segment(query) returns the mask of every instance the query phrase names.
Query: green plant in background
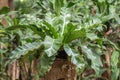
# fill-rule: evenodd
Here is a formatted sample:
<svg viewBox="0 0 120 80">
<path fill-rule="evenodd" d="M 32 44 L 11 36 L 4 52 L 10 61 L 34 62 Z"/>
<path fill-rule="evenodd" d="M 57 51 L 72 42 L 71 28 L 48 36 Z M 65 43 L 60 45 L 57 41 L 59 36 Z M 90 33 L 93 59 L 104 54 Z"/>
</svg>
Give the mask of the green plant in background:
<svg viewBox="0 0 120 80">
<path fill-rule="evenodd" d="M 103 67 L 104 63 L 101 56 L 106 54 L 107 48 L 109 46 L 113 48 L 113 52 L 111 58 L 111 71 L 112 73 L 111 78 L 112 80 L 116 79 L 117 80 L 120 74 L 119 69 L 120 71 L 119 52 L 120 52 L 119 47 L 119 41 L 114 41 L 113 39 L 117 40 L 117 35 L 113 35 L 106 38 L 104 33 L 110 30 L 111 28 L 114 32 L 115 29 L 120 27 L 119 16 L 120 16 L 119 9 L 118 5 L 120 4 L 119 0 L 114 1 L 110 0 L 85 0 L 87 1 L 81 0 L 73 0 L 75 1 L 69 0 L 36 0 L 31 8 L 34 12 L 31 11 L 28 15 L 23 12 L 18 11 L 18 16 L 13 20 L 11 20 L 8 16 L 7 18 L 9 21 L 9 26 L 4 28 L 3 29 L 1 25 L 0 35 L 2 35 L 0 42 L 6 46 L 7 46 L 4 52 L 2 48 L 1 51 L 1 65 L 2 63 L 2 57 L 3 59 L 2 53 L 9 55 L 5 58 L 9 58 L 11 62 L 17 60 L 21 61 L 26 58 L 31 62 L 36 56 L 35 56 L 37 53 L 39 61 L 38 64 L 39 64 L 38 69 L 38 75 L 42 75 L 42 76 L 50 69 L 52 64 L 55 59 L 56 56 L 59 52 L 64 50 L 67 54 L 68 56 L 68 60 L 69 60 L 76 65 L 76 71 L 77 69 L 79 79 L 81 80 L 82 78 L 81 74 L 88 68 L 91 68 L 95 70 L 95 75 L 91 75 L 85 78 L 88 79 L 92 76 L 96 79 L 101 76 L 105 69 L 101 67 Z M 7 43 L 3 43 L 4 39 L 8 39 Z M 11 51 L 11 54 L 6 53 Z M 31 59 L 31 55 L 35 55 L 32 57 Z"/>
</svg>

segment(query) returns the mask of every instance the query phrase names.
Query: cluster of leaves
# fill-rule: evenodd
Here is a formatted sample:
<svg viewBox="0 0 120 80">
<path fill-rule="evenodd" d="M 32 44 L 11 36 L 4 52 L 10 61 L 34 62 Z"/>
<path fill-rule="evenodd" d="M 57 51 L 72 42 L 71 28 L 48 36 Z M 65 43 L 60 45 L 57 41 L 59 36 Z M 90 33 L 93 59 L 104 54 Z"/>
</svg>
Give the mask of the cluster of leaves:
<svg viewBox="0 0 120 80">
<path fill-rule="evenodd" d="M 114 30 L 120 27 L 120 16 L 119 7 L 120 1 L 118 0 L 73 0 L 36 0 L 34 6 L 32 6 L 32 9 L 39 9 L 33 13 L 25 14 L 20 12 L 21 10 L 15 13 L 19 15 L 14 19 L 10 19 L 9 14 L 12 12 L 8 12 L 0 15 L 0 18 L 4 16 L 8 21 L 9 22 L 7 27 L 3 27 L 1 24 L 0 31 L 0 45 L 4 48 L 0 48 L 1 66 L 3 63 L 2 59 L 5 58 L 4 62 L 5 60 L 6 62 L 6 57 L 11 61 L 20 60 L 24 58 L 28 57 L 28 59 L 33 55 L 37 54 L 38 55 L 40 60 L 38 64 L 39 64 L 38 72 L 40 75 L 44 75 L 51 67 L 51 65 L 54 61 L 56 56 L 59 53 L 57 52 L 63 50 L 67 53 L 68 57 L 68 61 L 69 60 L 76 65 L 76 69 L 81 80 L 81 75 L 85 69 L 90 68 L 94 69 L 96 74 L 92 76 L 91 74 L 90 76 L 97 78 L 101 76 L 101 75 L 105 70 L 103 67 L 105 62 L 102 61 L 102 57 L 101 56 L 105 55 L 108 47 L 112 47 L 111 66 L 112 77 L 111 75 L 112 80 L 117 80 L 120 74 L 119 53 L 120 51 L 119 46 L 119 41 L 115 41 L 113 39 L 117 40 L 117 35 L 109 36 L 105 37 L 105 33 L 111 29 Z"/>
</svg>

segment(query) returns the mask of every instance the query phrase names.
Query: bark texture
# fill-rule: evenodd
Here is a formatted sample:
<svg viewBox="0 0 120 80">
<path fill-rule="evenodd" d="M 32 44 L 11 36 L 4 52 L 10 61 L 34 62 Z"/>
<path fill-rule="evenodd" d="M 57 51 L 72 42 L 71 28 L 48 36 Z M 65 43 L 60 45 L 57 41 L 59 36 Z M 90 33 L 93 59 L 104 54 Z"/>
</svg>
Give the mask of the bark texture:
<svg viewBox="0 0 120 80">
<path fill-rule="evenodd" d="M 0 0 L 0 9 L 5 6 L 9 7 L 8 6 L 8 0 Z"/>
<path fill-rule="evenodd" d="M 0 0 L 0 9 L 4 7 L 8 7 L 9 6 L 8 1 L 9 0 Z M 4 25 L 7 25 L 7 20 L 6 22 L 5 18 L 3 18 L 2 22 L 0 22 L 1 23 Z"/>
</svg>

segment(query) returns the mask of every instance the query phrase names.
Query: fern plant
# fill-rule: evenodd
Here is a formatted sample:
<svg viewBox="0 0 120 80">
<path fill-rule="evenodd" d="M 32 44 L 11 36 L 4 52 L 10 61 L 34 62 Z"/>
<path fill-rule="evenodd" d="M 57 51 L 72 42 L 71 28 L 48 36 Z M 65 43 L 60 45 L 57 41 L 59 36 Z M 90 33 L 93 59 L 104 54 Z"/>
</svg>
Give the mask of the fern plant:
<svg viewBox="0 0 120 80">
<path fill-rule="evenodd" d="M 6 33 L 10 31 L 10 36 L 12 36 L 12 39 L 17 39 L 17 46 L 14 50 L 12 49 L 10 57 L 10 61 L 20 60 L 27 57 L 30 57 L 31 54 L 37 54 L 41 56 L 37 57 L 40 59 L 39 63 L 39 69 L 38 73 L 43 76 L 50 68 L 56 57 L 56 56 L 59 52 L 64 50 L 68 56 L 67 56 L 70 61 L 76 65 L 77 72 L 80 77 L 79 79 L 82 79 L 82 76 L 80 76 L 87 68 L 91 68 L 95 70 L 95 75 L 92 76 L 95 78 L 99 78 L 105 70 L 103 67 L 104 63 L 101 59 L 102 58 L 101 56 L 105 55 L 107 50 L 107 46 L 111 46 L 113 49 L 112 62 L 111 67 L 113 68 L 111 71 L 114 78 L 117 79 L 120 73 L 119 70 L 118 66 L 116 67 L 117 63 L 119 63 L 118 58 L 119 54 L 118 54 L 120 50 L 119 49 L 117 43 L 111 40 L 109 36 L 106 38 L 104 33 L 110 29 L 114 29 L 118 27 L 119 27 L 119 14 L 116 10 L 116 6 L 119 2 L 120 1 L 111 2 L 108 0 L 101 0 L 103 1 L 97 0 L 93 1 L 93 0 L 82 1 L 77 0 L 73 1 L 63 0 L 40 0 L 42 1 L 37 1 L 35 6 L 33 6 L 33 8 L 40 7 L 41 10 L 40 10 L 38 14 L 37 12 L 33 14 L 24 14 L 20 15 L 12 21 L 10 26 L 5 28 Z M 115 74 L 114 74 L 117 69 L 119 71 Z M 114 58 L 117 57 L 117 59 Z"/>
</svg>

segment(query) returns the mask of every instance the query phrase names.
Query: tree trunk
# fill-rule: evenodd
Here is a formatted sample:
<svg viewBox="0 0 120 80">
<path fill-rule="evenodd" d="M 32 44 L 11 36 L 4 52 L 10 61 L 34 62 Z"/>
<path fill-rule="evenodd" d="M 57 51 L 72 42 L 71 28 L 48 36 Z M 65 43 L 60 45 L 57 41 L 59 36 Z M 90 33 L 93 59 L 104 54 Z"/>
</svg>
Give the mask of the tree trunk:
<svg viewBox="0 0 120 80">
<path fill-rule="evenodd" d="M 6 6 L 6 7 L 10 6 L 8 4 L 8 0 L 0 0 L 0 9 Z M 2 20 L 2 22 L 0 22 L 1 23 L 4 25 L 7 25 L 7 22 L 4 17 Z"/>
<path fill-rule="evenodd" d="M 7 6 L 5 7 L 10 7 L 11 10 L 14 10 L 13 0 L 0 0 L 0 10 L 1 8 Z"/>
<path fill-rule="evenodd" d="M 14 7 L 13 0 L 8 0 L 8 5 L 12 11 L 13 9 L 14 11 Z"/>
<path fill-rule="evenodd" d="M 0 0 L 0 9 L 5 6 L 9 7 L 8 6 L 8 0 Z"/>
<path fill-rule="evenodd" d="M 14 10 L 13 0 L 0 0 L 0 9 L 4 7 L 8 7 L 12 10 Z M 5 26 L 7 25 L 7 20 L 6 22 L 5 18 L 3 18 L 2 22 L 0 22 L 1 23 Z M 15 15 L 11 15 L 12 19 L 14 16 Z"/>
</svg>

